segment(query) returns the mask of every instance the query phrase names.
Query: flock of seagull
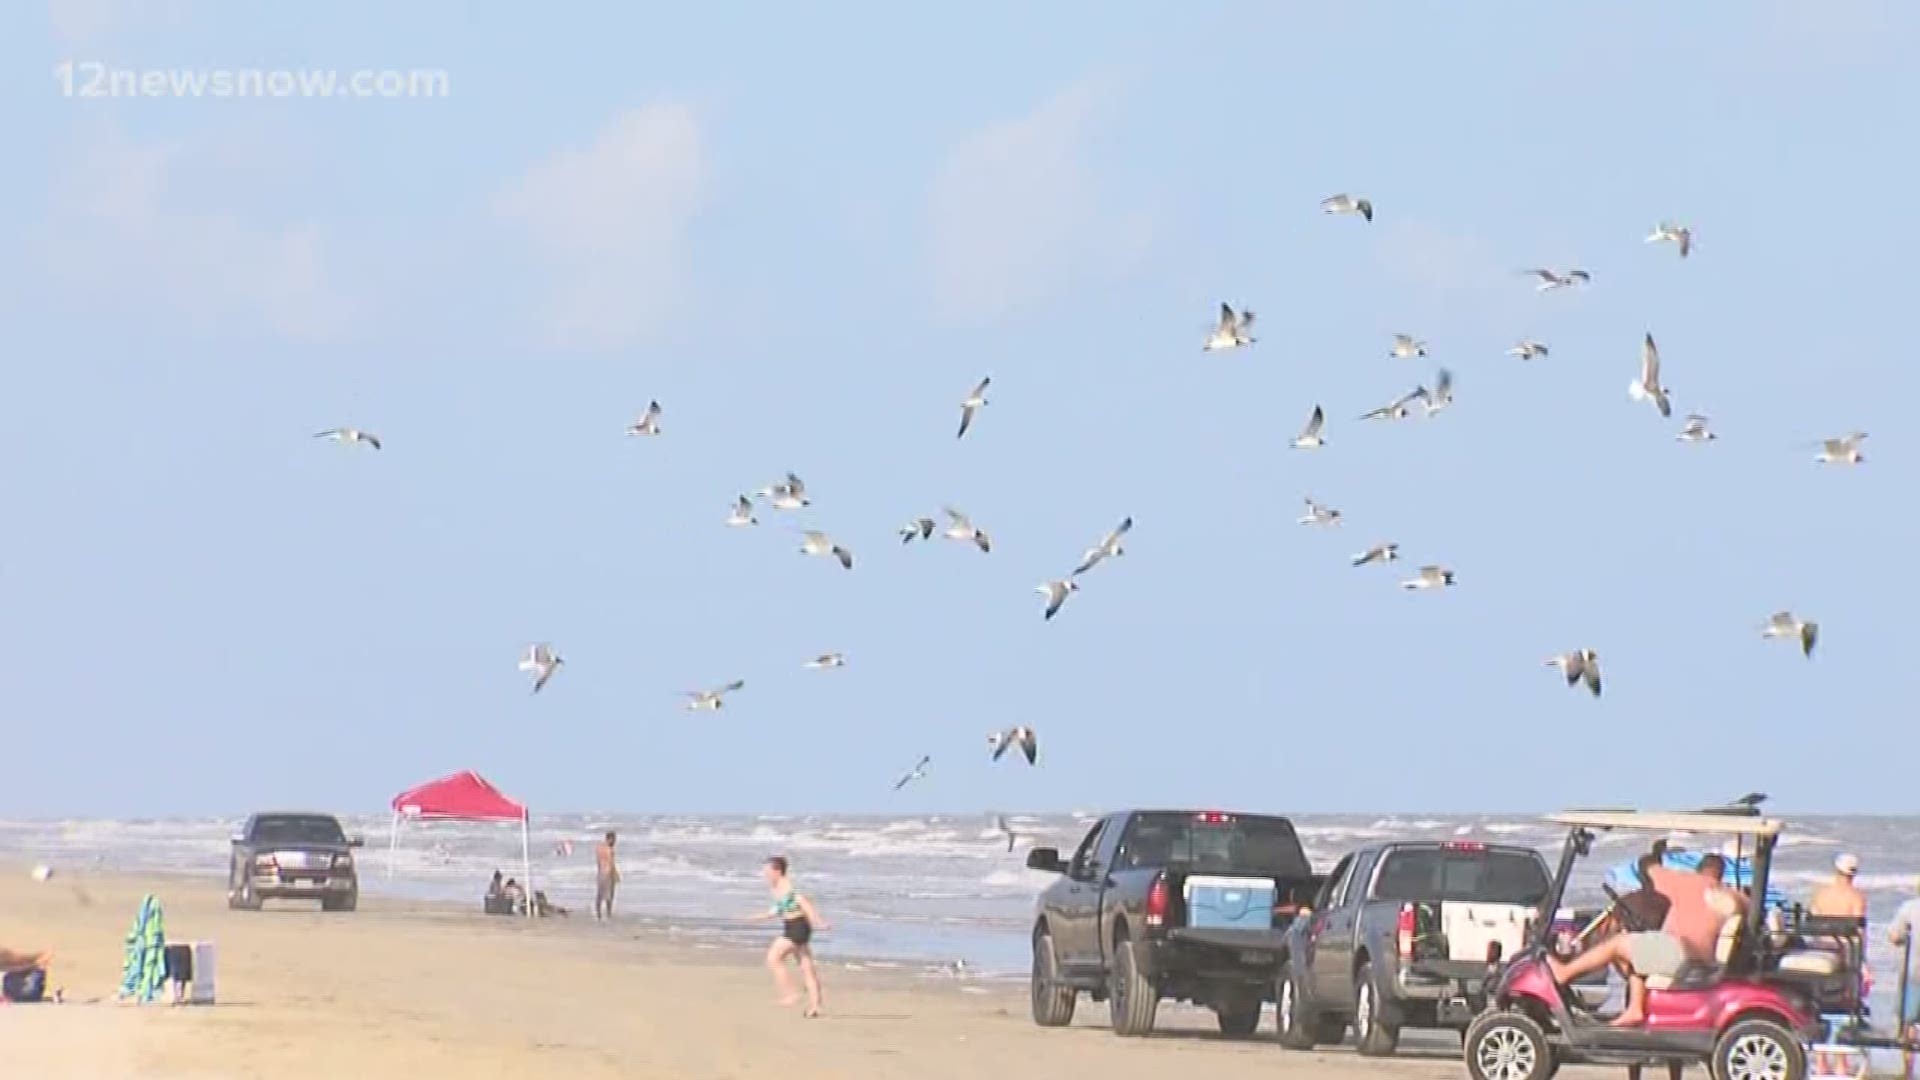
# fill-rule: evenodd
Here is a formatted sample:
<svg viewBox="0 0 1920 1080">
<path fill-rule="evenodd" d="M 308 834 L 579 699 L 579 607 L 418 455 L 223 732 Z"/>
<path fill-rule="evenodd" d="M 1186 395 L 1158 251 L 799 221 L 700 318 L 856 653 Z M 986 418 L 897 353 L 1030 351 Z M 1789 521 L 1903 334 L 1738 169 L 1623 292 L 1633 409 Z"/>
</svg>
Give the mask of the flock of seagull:
<svg viewBox="0 0 1920 1080">
<path fill-rule="evenodd" d="M 1079 588 L 1082 577 L 1101 563 L 1125 554 L 1122 542 L 1134 524 L 1130 515 L 1090 546 L 1070 573 L 1035 586 L 1045 601 L 1042 618 L 1051 621 Z M 789 514 L 812 506 L 804 480 L 790 471 L 782 479 L 734 500 L 723 524 L 736 529 L 759 525 L 758 505 Z M 1359 416 L 1360 421 L 1399 422 L 1415 415 L 1431 418 L 1454 402 L 1453 375 L 1441 367 L 1433 380 Z M 942 537 L 991 553 L 991 535 L 958 508 L 943 506 L 944 525 L 931 516 L 916 516 L 896 531 L 902 544 Z M 1659 350 L 1650 332 L 1643 337 L 1638 372 L 1627 388 L 1630 400 L 1650 402 L 1664 419 L 1672 415 L 1671 391 L 1663 381 Z M 1201 344 L 1204 352 L 1221 352 L 1253 346 L 1255 313 L 1221 302 L 1216 320 Z M 1596 698 L 1603 691 L 1599 654 L 1589 647 L 1548 657 L 1546 665 L 1559 669 L 1570 689 L 1583 685 Z M 1772 614 L 1760 629 L 1764 638 L 1797 641 L 1804 655 L 1811 657 L 1819 632 L 1818 624 L 1785 610 Z M 996 762 L 1015 747 L 1030 766 L 1038 762 L 1038 738 L 1032 727 L 1018 726 L 987 735 L 990 758 Z M 530 644 L 518 666 L 532 677 L 532 693 L 541 691 L 565 662 L 549 643 Z M 845 571 L 854 569 L 854 552 L 820 529 L 802 529 L 799 553 L 835 560 Z M 1588 286 L 1593 278 L 1585 268 L 1536 268 L 1524 272 L 1540 292 Z M 1859 448 L 1867 433 L 1858 431 L 1821 441 L 1817 462 L 1855 466 L 1865 460 Z M 1400 584 L 1407 590 L 1441 590 L 1456 585 L 1455 571 L 1443 564 L 1423 564 Z M 966 438 L 986 404 L 991 377 L 981 379 L 961 400 L 956 440 Z M 686 710 L 723 709 L 727 695 L 744 689 L 743 678 L 717 686 L 684 691 Z M 1324 214 L 1356 216 L 1371 224 L 1375 213 L 1371 199 L 1341 192 L 1320 203 Z M 1303 452 L 1326 448 L 1326 410 L 1317 403 L 1291 446 Z M 1691 228 L 1662 220 L 1644 242 L 1672 244 L 1682 260 L 1694 249 Z M 381 438 L 365 430 L 342 426 L 314 434 L 344 445 L 383 449 Z M 1340 525 L 1342 512 L 1307 496 L 1299 525 L 1322 527 Z M 1675 439 L 1701 445 L 1718 439 L 1706 415 L 1688 414 Z M 631 437 L 661 436 L 663 407 L 654 399 L 626 430 Z M 1409 334 L 1396 334 L 1387 352 L 1390 359 L 1426 358 L 1427 342 Z M 1399 561 L 1399 544 L 1378 543 L 1351 557 L 1353 567 Z M 1552 355 L 1547 343 L 1525 338 L 1505 353 L 1528 362 Z M 925 754 L 892 785 L 896 791 L 927 777 L 933 759 Z M 828 651 L 804 663 L 807 668 L 824 671 L 846 666 L 845 654 Z M 1002 816 L 994 819 L 1011 850 L 1015 837 Z"/>
</svg>

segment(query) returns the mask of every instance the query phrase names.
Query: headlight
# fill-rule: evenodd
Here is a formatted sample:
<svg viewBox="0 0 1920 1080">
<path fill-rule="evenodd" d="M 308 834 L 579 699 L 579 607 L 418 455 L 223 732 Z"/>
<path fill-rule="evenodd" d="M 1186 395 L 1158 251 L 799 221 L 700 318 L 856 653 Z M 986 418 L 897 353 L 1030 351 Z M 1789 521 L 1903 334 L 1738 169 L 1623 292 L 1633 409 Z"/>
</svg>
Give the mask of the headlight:
<svg viewBox="0 0 1920 1080">
<path fill-rule="evenodd" d="M 272 854 L 259 854 L 254 859 L 254 865 L 259 868 L 270 869 L 276 865 L 275 859 Z"/>
<path fill-rule="evenodd" d="M 339 869 L 351 868 L 353 864 L 352 854 L 348 853 L 340 853 L 333 856 L 332 864 L 334 868 Z"/>
</svg>

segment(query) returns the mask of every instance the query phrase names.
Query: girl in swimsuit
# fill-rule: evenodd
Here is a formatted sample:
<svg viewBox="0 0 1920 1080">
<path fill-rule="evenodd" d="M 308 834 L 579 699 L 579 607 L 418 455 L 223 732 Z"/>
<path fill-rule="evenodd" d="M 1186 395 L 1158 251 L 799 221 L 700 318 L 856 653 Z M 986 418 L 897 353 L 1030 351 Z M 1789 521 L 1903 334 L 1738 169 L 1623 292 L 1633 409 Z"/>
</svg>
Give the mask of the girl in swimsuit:
<svg viewBox="0 0 1920 1080">
<path fill-rule="evenodd" d="M 784 856 L 769 858 L 762 870 L 774 901 L 768 911 L 751 917 L 756 920 L 780 919 L 783 925 L 782 935 L 771 943 L 766 955 L 766 962 L 774 978 L 783 1005 L 792 1005 L 797 999 L 784 965 L 789 956 L 794 958 L 800 970 L 808 1001 L 804 1016 L 811 1018 L 819 1015 L 823 997 L 816 964 L 809 945 L 814 929 L 830 929 L 807 897 L 797 892 L 788 874 L 788 861 Z"/>
</svg>

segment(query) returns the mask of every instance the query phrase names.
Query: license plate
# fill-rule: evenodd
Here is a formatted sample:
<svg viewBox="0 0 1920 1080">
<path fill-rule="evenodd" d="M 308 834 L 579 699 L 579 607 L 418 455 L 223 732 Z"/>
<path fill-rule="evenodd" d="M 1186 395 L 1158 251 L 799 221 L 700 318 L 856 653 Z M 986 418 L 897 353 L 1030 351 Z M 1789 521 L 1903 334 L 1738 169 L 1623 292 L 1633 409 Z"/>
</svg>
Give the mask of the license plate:
<svg viewBox="0 0 1920 1080">
<path fill-rule="evenodd" d="M 1266 953 L 1255 951 L 1242 951 L 1239 958 L 1243 964 L 1256 965 L 1266 963 L 1270 958 Z"/>
</svg>

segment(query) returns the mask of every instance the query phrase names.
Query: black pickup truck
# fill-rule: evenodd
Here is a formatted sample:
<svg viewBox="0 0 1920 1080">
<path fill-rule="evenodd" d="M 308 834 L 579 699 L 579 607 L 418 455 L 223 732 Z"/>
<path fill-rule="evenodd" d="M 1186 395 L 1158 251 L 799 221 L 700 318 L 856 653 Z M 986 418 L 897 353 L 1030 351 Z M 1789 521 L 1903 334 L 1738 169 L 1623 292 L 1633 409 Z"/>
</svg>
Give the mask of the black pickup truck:
<svg viewBox="0 0 1920 1080">
<path fill-rule="evenodd" d="M 1247 1037 L 1257 1028 L 1262 1005 L 1274 988 L 1281 938 L 1296 909 L 1320 887 L 1290 821 L 1281 817 L 1201 811 L 1129 811 L 1110 814 L 1095 823 L 1072 856 L 1063 860 L 1055 849 L 1037 848 L 1028 854 L 1028 867 L 1063 875 L 1039 897 L 1032 933 L 1032 1016 L 1043 1027 L 1069 1024 L 1081 992 L 1108 1004 L 1113 1030 L 1123 1036 L 1150 1033 L 1161 999 L 1190 1001 L 1215 1011 L 1222 1033 Z"/>
<path fill-rule="evenodd" d="M 1484 1005 L 1483 989 L 1502 959 L 1520 949 L 1551 885 L 1548 868 L 1540 853 L 1529 847 L 1429 841 L 1379 843 L 1351 852 L 1339 862 L 1312 903 L 1285 934 L 1275 999 L 1280 1042 L 1291 1050 L 1340 1041 L 1350 1023 L 1361 1055 L 1391 1055 L 1402 1027 L 1464 1029 Z"/>
<path fill-rule="evenodd" d="M 358 879 L 352 852 L 363 841 L 346 836 L 337 818 L 329 814 L 297 812 L 254 813 L 232 839 L 228 889 L 228 907 L 241 910 L 259 910 L 266 899 L 318 900 L 324 911 L 352 911 L 357 907 Z"/>
</svg>

